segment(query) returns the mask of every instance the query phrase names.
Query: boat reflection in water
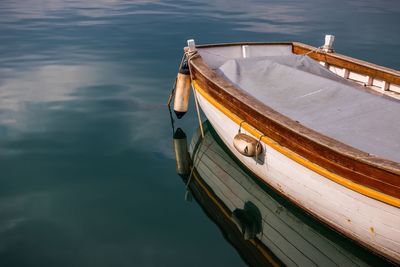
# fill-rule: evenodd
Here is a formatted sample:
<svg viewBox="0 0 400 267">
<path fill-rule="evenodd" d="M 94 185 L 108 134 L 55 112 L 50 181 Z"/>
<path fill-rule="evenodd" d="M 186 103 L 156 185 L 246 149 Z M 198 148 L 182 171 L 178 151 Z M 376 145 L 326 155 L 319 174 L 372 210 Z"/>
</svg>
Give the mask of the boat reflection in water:
<svg viewBox="0 0 400 267">
<path fill-rule="evenodd" d="M 320 223 L 290 203 L 244 170 L 221 141 L 208 122 L 204 122 L 203 126 L 206 138 L 202 139 L 199 132 L 194 134 L 189 148 L 192 170 L 188 165 L 188 154 L 184 151 L 187 147 L 186 134 L 179 128 L 174 135 L 174 146 L 177 159 L 177 170 L 187 186 L 186 198 L 193 196 L 207 214 L 220 228 L 224 236 L 236 249 L 247 263 L 252 266 L 279 266 L 283 265 L 296 266 L 382 266 L 391 264 L 380 257 L 365 249 Z"/>
</svg>

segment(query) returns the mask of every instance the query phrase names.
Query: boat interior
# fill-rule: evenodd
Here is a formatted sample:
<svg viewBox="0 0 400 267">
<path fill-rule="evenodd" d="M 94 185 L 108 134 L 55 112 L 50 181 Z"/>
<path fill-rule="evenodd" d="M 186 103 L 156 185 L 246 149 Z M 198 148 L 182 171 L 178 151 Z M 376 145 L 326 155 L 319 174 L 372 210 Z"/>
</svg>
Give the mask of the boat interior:
<svg viewBox="0 0 400 267">
<path fill-rule="evenodd" d="M 207 65 L 233 84 L 238 88 L 280 113 L 298 122 L 307 127 L 374 156 L 378 156 L 396 162 L 400 162 L 400 127 L 397 114 L 400 114 L 400 87 L 397 83 L 400 79 L 400 72 L 337 54 L 323 52 L 319 49 L 298 43 L 278 43 L 274 44 L 241 44 L 202 46 L 198 47 L 198 51 Z"/>
<path fill-rule="evenodd" d="M 327 69 L 339 76 L 362 85 L 382 94 L 388 95 L 392 97 L 400 99 L 400 71 L 394 70 L 352 58 L 334 53 L 323 53 L 321 49 L 300 43 L 294 42 L 289 42 L 285 43 L 247 43 L 208 45 L 202 45 L 197 47 L 200 54 L 207 64 L 213 69 L 217 69 L 229 59 L 251 58 L 268 56 L 299 55 L 307 55 L 316 60 Z"/>
</svg>

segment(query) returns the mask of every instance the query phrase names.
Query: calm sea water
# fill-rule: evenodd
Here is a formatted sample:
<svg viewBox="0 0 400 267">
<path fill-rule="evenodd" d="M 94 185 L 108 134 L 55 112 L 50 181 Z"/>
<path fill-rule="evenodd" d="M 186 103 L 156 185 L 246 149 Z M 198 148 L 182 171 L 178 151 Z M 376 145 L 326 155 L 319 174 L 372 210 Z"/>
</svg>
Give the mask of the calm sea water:
<svg viewBox="0 0 400 267">
<path fill-rule="evenodd" d="M 339 52 L 400 70 L 400 2 L 395 0 L 318 1 L 314 0 L 258 1 L 210 1 L 188 0 L 184 1 L 62 0 L 1 0 L 0 5 L 0 266 L 242 266 L 246 264 L 196 203 L 187 203 L 183 200 L 185 191 L 182 182 L 175 172 L 175 161 L 172 149 L 172 133 L 166 103 L 186 40 L 194 37 L 198 43 L 241 41 L 274 41 L 297 40 L 317 46 L 322 44 L 324 34 L 329 33 L 336 35 L 335 49 Z M 178 124 L 190 134 L 197 128 L 195 113 L 193 108 Z"/>
</svg>

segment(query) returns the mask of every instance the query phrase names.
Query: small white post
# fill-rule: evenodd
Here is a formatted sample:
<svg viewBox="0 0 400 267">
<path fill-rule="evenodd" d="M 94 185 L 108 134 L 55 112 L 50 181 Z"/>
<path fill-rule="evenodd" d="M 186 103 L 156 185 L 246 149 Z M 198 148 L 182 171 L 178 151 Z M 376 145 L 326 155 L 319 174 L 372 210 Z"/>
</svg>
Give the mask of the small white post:
<svg viewBox="0 0 400 267">
<path fill-rule="evenodd" d="M 187 43 L 189 48 L 189 52 L 193 52 L 196 51 L 196 47 L 194 39 L 190 39 L 186 41 L 188 42 Z"/>
<path fill-rule="evenodd" d="M 373 77 L 369 76 L 368 75 L 366 86 L 372 86 L 373 84 Z"/>
<path fill-rule="evenodd" d="M 350 74 L 350 71 L 348 69 L 344 69 L 344 72 L 343 77 L 346 79 L 348 79 Z"/>
<path fill-rule="evenodd" d="M 248 58 L 249 56 L 249 45 L 243 45 L 242 48 L 242 54 L 243 58 Z"/>
<path fill-rule="evenodd" d="M 383 81 L 381 89 L 384 91 L 388 91 L 390 86 L 390 83 L 386 81 Z"/>
<path fill-rule="evenodd" d="M 335 37 L 334 35 L 326 35 L 325 38 L 325 43 L 323 47 L 322 48 L 323 52 L 330 53 L 334 51 L 333 48 L 333 44 Z"/>
</svg>

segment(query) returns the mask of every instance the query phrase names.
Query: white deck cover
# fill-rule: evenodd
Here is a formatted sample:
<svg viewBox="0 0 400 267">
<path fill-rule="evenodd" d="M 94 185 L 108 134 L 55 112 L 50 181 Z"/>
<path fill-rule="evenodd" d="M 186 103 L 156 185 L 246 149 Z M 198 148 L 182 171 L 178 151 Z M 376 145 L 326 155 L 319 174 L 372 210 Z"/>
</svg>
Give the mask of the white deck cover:
<svg viewBox="0 0 400 267">
<path fill-rule="evenodd" d="M 272 56 L 229 60 L 216 71 L 224 76 L 238 87 L 275 110 L 311 129 L 368 153 L 382 157 L 393 161 L 400 162 L 400 101 L 382 96 L 378 96 L 365 91 L 362 87 L 344 79 L 331 72 L 307 56 L 295 55 L 288 55 L 284 56 Z"/>
</svg>

